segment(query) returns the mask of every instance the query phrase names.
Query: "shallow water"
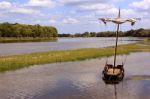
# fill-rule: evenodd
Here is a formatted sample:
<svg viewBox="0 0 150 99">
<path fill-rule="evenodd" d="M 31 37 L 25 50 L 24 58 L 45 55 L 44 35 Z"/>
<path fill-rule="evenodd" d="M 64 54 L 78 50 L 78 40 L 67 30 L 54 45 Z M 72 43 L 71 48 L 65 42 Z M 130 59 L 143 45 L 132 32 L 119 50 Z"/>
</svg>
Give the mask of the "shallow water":
<svg viewBox="0 0 150 99">
<path fill-rule="evenodd" d="M 106 60 L 106 58 L 98 59 L 94 59 L 82 61 L 72 62 L 65 62 L 52 64 L 48 64 L 39 66 L 35 66 L 15 71 L 6 72 L 4 73 L 0 73 L 0 99 L 150 99 L 150 53 L 143 52 L 141 53 L 133 53 L 129 55 L 128 54 L 127 60 L 125 64 L 125 76 L 123 82 L 120 83 L 116 85 L 107 85 L 103 82 L 101 73 Z M 126 55 L 117 57 L 118 58 L 117 63 L 122 63 L 121 59 L 122 60 L 125 59 Z M 113 62 L 113 57 L 109 57 L 109 63 Z"/>
<path fill-rule="evenodd" d="M 38 42 L 22 43 L 0 43 L 0 55 L 7 55 L 22 54 L 36 52 L 50 51 L 55 50 L 62 50 L 71 49 L 88 48 L 98 48 L 103 47 L 110 46 L 115 44 L 115 38 L 105 38 L 101 37 L 103 38 L 59 38 L 57 42 Z M 123 38 L 119 38 L 119 44 L 123 44 L 132 43 L 136 42 L 136 40 L 140 40 L 143 38 L 136 38 L 130 37 L 132 38 L 125 37 Z"/>
</svg>

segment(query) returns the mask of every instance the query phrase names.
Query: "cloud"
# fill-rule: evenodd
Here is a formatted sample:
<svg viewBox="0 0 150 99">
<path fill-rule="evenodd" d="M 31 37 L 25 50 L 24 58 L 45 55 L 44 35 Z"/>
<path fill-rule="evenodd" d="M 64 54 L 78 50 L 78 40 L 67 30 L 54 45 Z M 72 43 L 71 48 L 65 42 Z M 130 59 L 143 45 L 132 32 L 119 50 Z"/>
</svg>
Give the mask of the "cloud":
<svg viewBox="0 0 150 99">
<path fill-rule="evenodd" d="M 26 6 L 35 7 L 48 7 L 49 8 L 54 7 L 55 3 L 54 1 L 50 0 L 29 0 L 29 1 L 26 5 Z"/>
<path fill-rule="evenodd" d="M 39 14 L 41 12 L 39 11 L 27 8 L 17 7 L 13 7 L 13 9 L 9 9 L 10 14 L 11 13 L 24 14 L 28 15 L 29 14 Z"/>
<path fill-rule="evenodd" d="M 115 7 L 114 4 L 110 3 L 114 1 L 115 0 L 106 0 L 108 1 L 102 0 L 60 0 L 59 2 L 63 4 L 65 6 L 69 6 L 67 5 L 72 6 L 76 6 L 76 9 L 75 7 L 74 12 L 77 14 L 75 15 L 79 14 L 83 14 L 85 11 L 85 15 L 87 13 L 95 13 L 97 15 L 103 15 L 101 16 L 105 15 L 103 16 L 109 15 L 113 15 L 118 12 L 118 8 Z"/>
<path fill-rule="evenodd" d="M 74 18 L 65 18 L 67 19 L 63 19 L 62 23 L 65 24 L 74 24 L 79 23 L 79 20 L 78 20 Z"/>
<path fill-rule="evenodd" d="M 100 3 L 96 4 L 92 4 L 91 3 L 90 8 L 88 4 L 86 4 L 79 6 L 79 10 L 82 11 L 106 11 L 106 10 L 114 8 L 114 6 L 112 5 Z"/>
<path fill-rule="evenodd" d="M 86 1 L 84 0 L 59 0 L 57 1 L 63 5 L 78 5 Z"/>
<path fill-rule="evenodd" d="M 149 10 L 150 12 L 150 0 L 144 0 L 140 1 L 136 1 L 131 4 L 130 3 L 130 7 L 133 7 L 139 10 L 143 10 L 148 11 Z"/>
<path fill-rule="evenodd" d="M 64 31 L 80 32 L 80 31 L 84 32 L 85 30 L 92 31 L 96 30 L 98 31 L 100 30 L 98 18 L 102 17 L 106 17 L 113 18 L 117 17 L 118 11 L 118 5 L 124 5 L 119 7 L 121 7 L 121 17 L 124 18 L 133 18 L 138 17 L 142 18 L 142 21 L 138 23 L 140 23 L 140 26 L 137 22 L 137 26 L 142 27 L 148 27 L 149 26 L 150 18 L 149 19 L 150 13 L 149 14 L 150 9 L 150 5 L 149 0 L 136 0 L 132 1 L 120 0 L 0 0 L 0 20 L 1 22 L 5 21 L 12 22 L 19 22 L 29 24 L 36 24 L 38 23 L 44 25 L 54 25 L 58 27 L 62 33 Z M 130 29 L 132 27 L 127 27 L 124 28 Z M 111 30 L 112 26 L 111 25 L 109 29 Z M 71 26 L 73 25 L 74 27 Z"/>
<path fill-rule="evenodd" d="M 8 9 L 12 6 L 10 2 L 5 1 L 1 1 L 3 2 L 0 2 L 0 9 Z"/>
<path fill-rule="evenodd" d="M 3 12 L 3 14 L 28 14 L 26 15 L 33 14 L 31 15 L 36 14 L 40 14 L 40 11 L 34 9 L 28 8 L 24 6 L 22 5 L 24 4 L 17 4 L 5 1 L 1 1 L 0 4 L 0 9 L 4 11 L 2 11 L 1 10 L 1 14 Z"/>
<path fill-rule="evenodd" d="M 149 14 L 150 10 L 150 0 L 140 0 L 142 1 L 138 1 L 132 2 L 129 6 L 133 9 L 135 9 L 133 10 L 137 12 L 137 16 L 142 18 L 142 22 L 145 22 L 145 25 L 147 21 L 149 24 L 150 21 L 150 12 Z M 148 27 L 150 25 L 148 24 L 147 24 Z"/>
<path fill-rule="evenodd" d="M 99 3 L 103 3 L 108 1 L 110 0 L 104 1 L 106 0 L 57 0 L 59 3 L 63 5 L 76 6 L 87 4 Z"/>
<path fill-rule="evenodd" d="M 55 19 L 51 19 L 50 18 L 49 23 L 54 24 L 56 23 L 56 20 Z"/>
</svg>

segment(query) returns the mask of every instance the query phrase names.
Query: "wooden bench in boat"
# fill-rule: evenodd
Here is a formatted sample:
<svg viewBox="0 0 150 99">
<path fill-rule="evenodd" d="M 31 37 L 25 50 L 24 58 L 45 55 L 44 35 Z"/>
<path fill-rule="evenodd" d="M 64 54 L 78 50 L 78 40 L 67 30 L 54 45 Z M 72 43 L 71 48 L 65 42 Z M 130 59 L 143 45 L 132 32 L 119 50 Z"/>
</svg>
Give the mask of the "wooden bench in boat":
<svg viewBox="0 0 150 99">
<path fill-rule="evenodd" d="M 109 68 L 106 73 L 108 75 L 115 75 L 113 76 L 120 74 L 121 73 L 121 69 L 116 68 L 112 69 L 114 68 Z"/>
</svg>

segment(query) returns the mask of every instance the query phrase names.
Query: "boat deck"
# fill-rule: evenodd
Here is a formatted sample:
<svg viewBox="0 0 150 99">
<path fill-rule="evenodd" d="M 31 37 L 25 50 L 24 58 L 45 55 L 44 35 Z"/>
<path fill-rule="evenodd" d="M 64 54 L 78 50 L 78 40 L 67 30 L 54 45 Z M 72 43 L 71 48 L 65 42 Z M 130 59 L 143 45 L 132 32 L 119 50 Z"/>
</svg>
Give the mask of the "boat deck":
<svg viewBox="0 0 150 99">
<path fill-rule="evenodd" d="M 115 75 L 113 76 L 120 74 L 121 73 L 121 69 L 116 69 L 118 68 L 112 69 L 114 68 L 109 68 L 107 72 L 107 75 Z"/>
</svg>

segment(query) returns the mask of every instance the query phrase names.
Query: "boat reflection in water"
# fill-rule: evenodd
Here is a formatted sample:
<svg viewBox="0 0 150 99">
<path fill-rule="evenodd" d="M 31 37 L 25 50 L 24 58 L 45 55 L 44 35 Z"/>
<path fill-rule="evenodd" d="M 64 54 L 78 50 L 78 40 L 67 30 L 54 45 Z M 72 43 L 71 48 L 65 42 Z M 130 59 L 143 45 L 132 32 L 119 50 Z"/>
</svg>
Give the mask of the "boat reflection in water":
<svg viewBox="0 0 150 99">
<path fill-rule="evenodd" d="M 114 94 L 114 99 L 118 99 L 117 92 L 117 84 L 118 84 L 124 80 L 122 79 L 115 79 L 111 80 L 105 79 L 103 77 L 103 82 L 104 80 L 105 84 L 114 86 L 114 92 L 113 90 Z"/>
<path fill-rule="evenodd" d="M 124 75 L 124 69 L 122 73 L 120 73 L 120 76 L 115 76 L 117 75 L 113 76 L 111 75 L 109 76 L 104 74 L 105 71 L 103 71 L 102 75 L 103 73 L 103 77 L 102 78 L 105 84 L 114 86 L 114 92 L 113 90 L 114 94 L 114 99 L 118 99 L 117 92 L 117 84 L 121 83 L 123 81 Z M 104 75 L 105 75 L 105 76 L 104 77 Z"/>
</svg>

